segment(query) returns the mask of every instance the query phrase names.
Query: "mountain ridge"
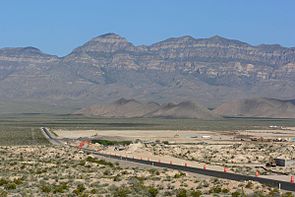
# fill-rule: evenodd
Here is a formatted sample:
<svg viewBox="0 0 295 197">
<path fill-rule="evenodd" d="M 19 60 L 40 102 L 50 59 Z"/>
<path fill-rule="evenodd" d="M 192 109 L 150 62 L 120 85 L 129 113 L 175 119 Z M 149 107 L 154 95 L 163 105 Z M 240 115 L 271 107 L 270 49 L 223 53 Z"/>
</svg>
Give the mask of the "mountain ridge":
<svg viewBox="0 0 295 197">
<path fill-rule="evenodd" d="M 71 108 L 84 107 L 98 102 L 103 103 L 123 97 L 146 101 L 154 101 L 159 103 L 180 102 L 187 100 L 193 101 L 210 108 L 235 98 L 239 99 L 251 97 L 272 97 L 280 99 L 290 99 L 295 98 L 295 48 L 287 48 L 276 45 L 263 45 L 253 46 L 246 43 L 217 36 L 197 39 L 190 36 L 184 36 L 168 39 L 146 46 L 136 46 L 117 34 L 111 33 L 95 37 L 63 57 L 42 53 L 38 48 L 29 47 L 12 49 L 8 48 L 0 49 L 0 100 L 42 102 L 52 105 L 65 105 Z"/>
<path fill-rule="evenodd" d="M 154 42 L 150 44 L 145 44 L 135 45 L 131 42 L 128 41 L 125 37 L 121 36 L 120 35 L 113 32 L 103 34 L 99 35 L 92 38 L 88 41 L 81 45 L 82 46 L 87 43 L 93 41 L 96 39 L 112 36 L 110 37 L 116 37 L 129 43 L 136 47 L 147 46 L 145 47 L 150 47 L 156 44 L 172 40 L 178 40 L 184 38 L 190 38 L 190 39 L 195 41 L 210 40 L 224 40 L 229 41 L 234 43 L 234 42 L 246 45 L 253 47 L 262 48 L 269 47 L 281 49 L 288 49 L 295 50 L 295 46 L 291 47 L 282 46 L 281 44 L 269 44 L 263 43 L 255 45 L 250 44 L 246 42 L 241 41 L 237 39 L 233 39 L 224 37 L 219 35 L 214 35 L 210 37 L 206 38 L 204 37 L 200 38 L 196 38 L 190 35 L 185 35 L 174 37 L 169 38 L 161 41 Z M 40 49 L 32 46 L 19 46 L 17 47 L 0 47 L 0 52 L 1 50 L 12 49 L 23 49 L 30 48 L 35 49 L 43 53 Z M 58 57 L 62 59 L 62 58 L 71 54 L 75 49 L 74 49 L 69 53 L 63 56 L 53 55 L 55 54 L 44 53 L 50 55 Z"/>
</svg>

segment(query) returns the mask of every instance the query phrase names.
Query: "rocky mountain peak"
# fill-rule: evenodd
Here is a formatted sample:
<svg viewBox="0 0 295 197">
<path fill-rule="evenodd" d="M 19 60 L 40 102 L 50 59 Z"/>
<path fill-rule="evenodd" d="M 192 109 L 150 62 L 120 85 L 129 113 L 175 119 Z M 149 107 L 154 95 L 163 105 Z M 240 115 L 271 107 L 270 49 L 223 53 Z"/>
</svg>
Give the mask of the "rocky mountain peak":
<svg viewBox="0 0 295 197">
<path fill-rule="evenodd" d="M 80 47 L 79 47 L 72 52 L 75 53 L 79 53 L 83 52 L 90 53 L 91 56 L 96 55 L 93 53 L 112 53 L 118 51 L 126 50 L 129 51 L 133 51 L 135 50 L 135 46 L 124 38 L 114 33 L 108 33 L 96 37 L 92 39 Z"/>
<path fill-rule="evenodd" d="M 122 48 L 130 46 L 134 46 L 130 43 L 129 43 L 127 39 L 117 34 L 113 33 L 108 33 L 96 37 L 92 39 L 83 46 L 95 46 L 99 47 L 99 45 L 101 45 L 106 46 L 104 47 L 111 46 L 115 48 L 113 49 L 118 48 Z"/>
<path fill-rule="evenodd" d="M 128 42 L 127 39 L 115 33 L 107 33 L 96 37 L 91 40 L 92 41 L 108 42 Z"/>
</svg>

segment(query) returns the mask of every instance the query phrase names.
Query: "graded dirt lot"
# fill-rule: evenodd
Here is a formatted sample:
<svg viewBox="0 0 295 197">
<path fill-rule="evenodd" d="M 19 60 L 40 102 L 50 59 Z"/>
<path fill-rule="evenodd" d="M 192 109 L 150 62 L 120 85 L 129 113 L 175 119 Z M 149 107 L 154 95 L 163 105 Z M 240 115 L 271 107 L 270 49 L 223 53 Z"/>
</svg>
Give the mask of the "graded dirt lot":
<svg viewBox="0 0 295 197">
<path fill-rule="evenodd" d="M 111 138 L 118 139 L 134 140 L 139 139 L 144 141 L 153 140 L 167 141 L 181 143 L 190 143 L 204 141 L 208 142 L 215 141 L 232 141 L 236 142 L 238 138 L 242 138 L 241 136 L 247 137 L 258 138 L 262 137 L 271 139 L 280 138 L 284 138 L 290 140 L 289 138 L 295 138 L 295 127 L 286 127 L 288 128 L 272 130 L 274 129 L 240 130 L 221 131 L 193 130 L 134 130 L 82 130 L 76 130 L 54 129 L 54 133 L 56 133 L 59 138 L 66 138 L 75 139 L 83 137 Z"/>
<path fill-rule="evenodd" d="M 134 140 L 138 139 L 146 141 L 156 141 L 154 140 L 166 141 L 164 140 L 187 143 L 199 141 L 198 137 L 199 138 L 205 137 L 209 135 L 213 138 L 218 138 L 219 134 L 215 132 L 205 131 L 191 131 L 169 130 L 53 130 L 58 136 L 58 138 L 68 138 L 75 139 L 83 137 L 91 137 L 100 138 L 117 139 Z M 225 137 L 226 135 L 222 136 Z"/>
</svg>

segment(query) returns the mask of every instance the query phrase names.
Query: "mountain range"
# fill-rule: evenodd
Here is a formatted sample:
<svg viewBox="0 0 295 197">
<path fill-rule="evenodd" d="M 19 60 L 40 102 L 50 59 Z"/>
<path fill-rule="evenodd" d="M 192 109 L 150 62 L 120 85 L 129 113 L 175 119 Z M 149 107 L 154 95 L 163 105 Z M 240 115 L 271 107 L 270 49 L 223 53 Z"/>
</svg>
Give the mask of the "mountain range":
<svg viewBox="0 0 295 197">
<path fill-rule="evenodd" d="M 267 98 L 253 98 L 249 99 L 245 99 L 230 101 L 223 104 L 219 106 L 215 109 L 212 111 L 223 116 L 240 117 L 257 117 L 280 118 L 295 118 L 295 100 L 283 100 Z"/>
<path fill-rule="evenodd" d="M 38 49 L 33 47 L 11 48 L 0 48 L 0 114 L 5 103 L 16 103 L 26 107 L 15 109 L 5 109 L 5 113 L 16 110 L 20 112 L 35 111 L 42 111 L 44 106 L 56 110 L 62 109 L 68 112 L 72 112 L 84 107 L 95 104 L 105 104 L 123 97 L 130 98 L 146 102 L 153 101 L 161 103 L 192 101 L 213 109 L 222 103 L 235 99 L 242 99 L 254 97 L 269 97 L 284 100 L 289 100 L 295 98 L 295 48 L 288 48 L 277 45 L 263 45 L 253 46 L 247 43 L 218 36 L 197 39 L 190 36 L 171 38 L 148 46 L 144 45 L 136 46 L 129 42 L 125 38 L 113 33 L 109 33 L 94 38 L 74 50 L 69 54 L 63 57 L 43 53 Z"/>
<path fill-rule="evenodd" d="M 183 102 L 177 104 L 171 103 L 161 105 L 157 103 L 153 102 L 144 103 L 133 99 L 128 99 L 122 98 L 112 103 L 106 104 L 94 105 L 78 110 L 73 114 L 81 114 L 87 116 L 94 116 L 112 118 L 131 118 L 138 117 L 161 118 L 191 118 L 205 120 L 212 120 L 219 119 L 222 117 L 208 110 L 208 109 L 197 104 L 189 101 Z"/>
</svg>

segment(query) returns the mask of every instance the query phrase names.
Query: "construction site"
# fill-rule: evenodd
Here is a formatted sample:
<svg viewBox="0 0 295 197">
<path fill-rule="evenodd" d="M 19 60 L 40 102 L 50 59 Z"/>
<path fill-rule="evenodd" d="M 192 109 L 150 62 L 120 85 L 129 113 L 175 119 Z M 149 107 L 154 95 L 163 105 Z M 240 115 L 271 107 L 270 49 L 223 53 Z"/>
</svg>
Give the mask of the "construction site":
<svg viewBox="0 0 295 197">
<path fill-rule="evenodd" d="M 163 131 L 131 130 L 110 130 L 106 131 L 86 130 L 73 130 L 69 131 L 63 130 L 56 130 L 52 131 L 65 143 L 80 148 L 85 148 L 106 154 L 140 159 L 150 161 L 160 162 L 215 170 L 236 173 L 244 175 L 256 176 L 278 180 L 293 182 L 292 178 L 295 173 L 295 167 L 294 163 L 295 155 L 295 144 L 292 140 L 295 135 L 295 128 L 291 127 L 287 129 L 263 130 L 231 131 L 223 131 L 219 132 L 207 131 L 173 131 L 169 130 Z"/>
</svg>

